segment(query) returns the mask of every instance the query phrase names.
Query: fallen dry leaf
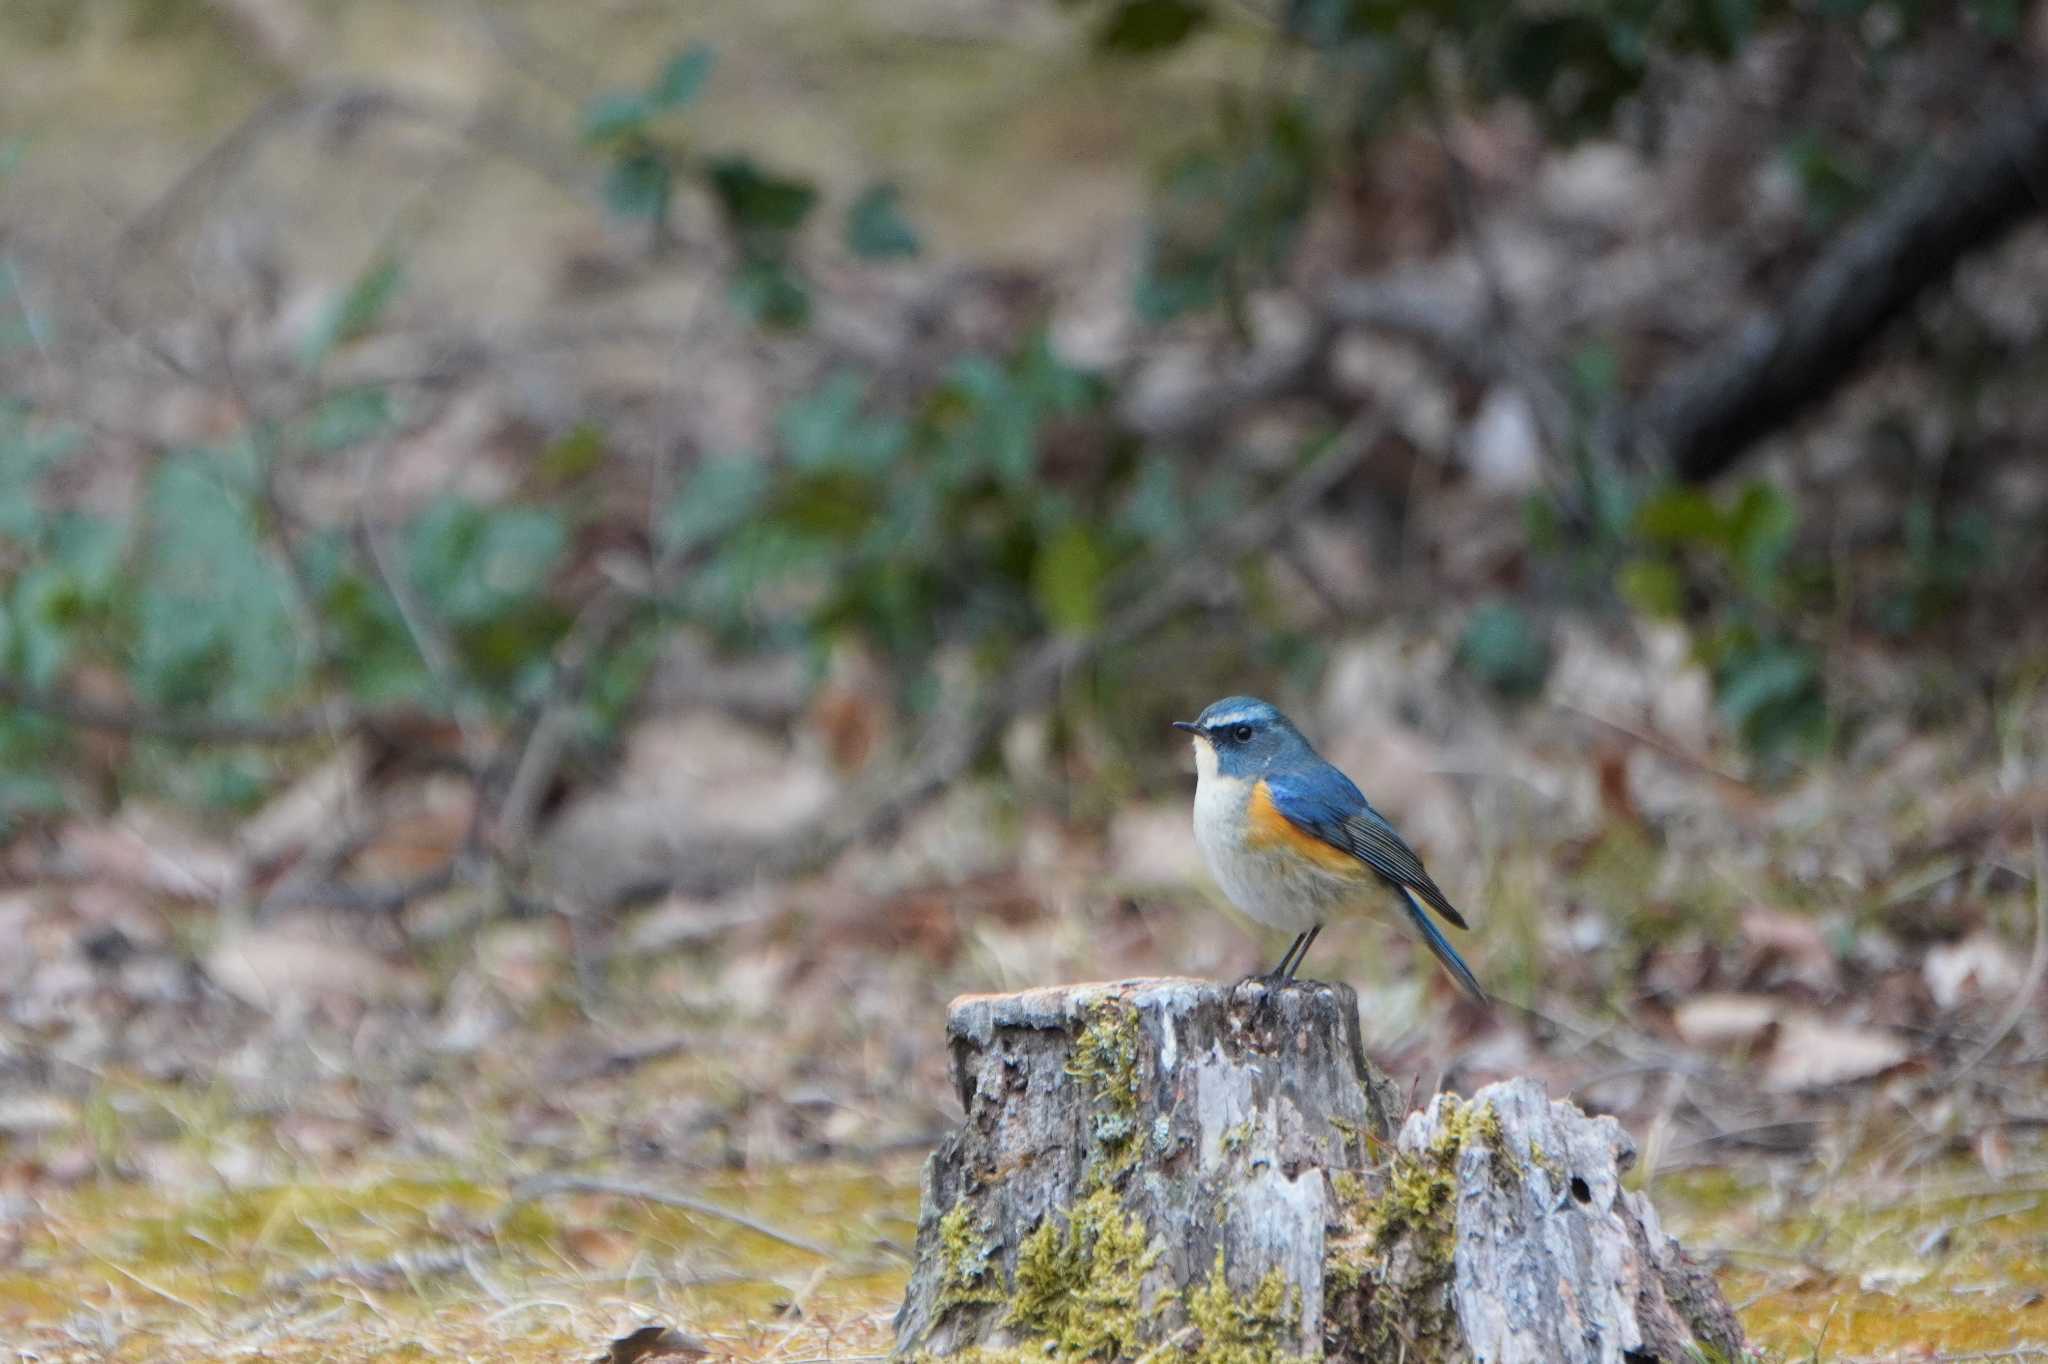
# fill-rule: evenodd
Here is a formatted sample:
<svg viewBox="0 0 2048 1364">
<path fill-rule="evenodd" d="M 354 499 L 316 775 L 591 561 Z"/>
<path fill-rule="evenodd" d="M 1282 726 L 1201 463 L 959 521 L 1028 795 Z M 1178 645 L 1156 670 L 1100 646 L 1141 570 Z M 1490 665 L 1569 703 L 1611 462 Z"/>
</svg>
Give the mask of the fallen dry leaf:
<svg viewBox="0 0 2048 1364">
<path fill-rule="evenodd" d="M 65 858 L 80 876 L 102 876 L 122 884 L 184 900 L 213 901 L 231 897 L 242 886 L 242 858 L 166 812 L 144 806 L 126 805 L 111 822 L 73 824 L 63 838 Z"/>
<path fill-rule="evenodd" d="M 1989 934 L 1978 933 L 1955 943 L 1935 946 L 1928 951 L 1923 964 L 1923 977 L 1934 1003 L 1945 1012 L 1969 1003 L 2007 999 L 2025 985 L 2025 967 L 2019 958 L 2004 944 Z"/>
<path fill-rule="evenodd" d="M 1840 983 L 1839 967 L 1819 925 L 1811 918 L 1763 906 L 1752 906 L 1741 915 L 1741 937 L 1745 948 L 1747 984 L 1768 985 L 1787 977 L 1822 993 L 1830 992 Z"/>
<path fill-rule="evenodd" d="M 1887 1030 L 1857 1024 L 1833 1022 L 1814 1015 L 1801 1013 L 1782 1017 L 1765 1070 L 1765 1086 L 1776 1091 L 1810 1090 L 1872 1078 L 1908 1060 L 1912 1051 L 1902 1039 Z"/>
<path fill-rule="evenodd" d="M 365 949 L 301 926 L 281 925 L 231 931 L 205 956 L 204 970 L 219 988 L 250 1006 L 269 1013 L 300 1012 L 318 999 L 356 1003 L 394 998 L 402 979 L 381 957 Z"/>
<path fill-rule="evenodd" d="M 1688 998 L 1674 1009 L 1673 1021 L 1680 1038 L 1689 1045 L 1697 1048 L 1718 1050 L 1749 1046 L 1758 1042 L 1778 1019 L 1783 1003 L 1772 996 L 1724 993 L 1709 993 Z"/>
<path fill-rule="evenodd" d="M 266 803 L 239 830 L 237 840 L 245 854 L 258 866 L 270 864 L 324 837 L 331 837 L 359 796 L 367 761 L 365 746 L 353 738 L 342 745 L 332 757 L 305 773 Z"/>
</svg>

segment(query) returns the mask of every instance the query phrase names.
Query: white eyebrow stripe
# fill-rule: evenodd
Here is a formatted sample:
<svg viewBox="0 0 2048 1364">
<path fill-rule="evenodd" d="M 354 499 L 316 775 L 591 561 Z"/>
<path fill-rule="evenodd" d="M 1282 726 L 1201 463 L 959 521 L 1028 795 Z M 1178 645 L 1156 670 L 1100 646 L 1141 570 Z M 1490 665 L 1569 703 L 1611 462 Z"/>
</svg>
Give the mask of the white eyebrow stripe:
<svg viewBox="0 0 2048 1364">
<path fill-rule="evenodd" d="M 1263 717 L 1260 712 L 1239 709 L 1215 718 L 1208 722 L 1210 727 L 1225 727 L 1239 723 L 1259 720 Z"/>
</svg>

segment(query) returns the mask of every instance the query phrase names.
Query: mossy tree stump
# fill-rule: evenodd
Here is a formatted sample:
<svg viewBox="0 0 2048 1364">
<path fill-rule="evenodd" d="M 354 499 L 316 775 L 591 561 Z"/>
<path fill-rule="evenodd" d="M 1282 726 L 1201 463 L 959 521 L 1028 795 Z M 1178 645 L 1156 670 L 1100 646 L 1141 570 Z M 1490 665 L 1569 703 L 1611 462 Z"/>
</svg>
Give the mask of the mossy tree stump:
<svg viewBox="0 0 2048 1364">
<path fill-rule="evenodd" d="M 967 1118 L 926 1164 L 914 1276 L 897 1319 L 897 1358 L 967 1358 L 986 1362 L 1143 1360 L 1148 1364 L 1268 1364 L 1288 1358 L 1499 1364 L 1675 1364 L 1744 1358 L 1740 1328 L 1709 1276 L 1661 1231 L 1648 1201 L 1619 1187 L 1635 1148 L 1616 1123 L 1547 1099 L 1533 1080 L 1490 1086 L 1467 1101 L 1445 1094 L 1399 1125 L 1400 1093 L 1363 1056 L 1355 995 L 1347 987 L 1305 983 L 1270 994 L 1263 985 L 1158 978 L 956 999 L 948 1014 L 954 1079 Z"/>
</svg>

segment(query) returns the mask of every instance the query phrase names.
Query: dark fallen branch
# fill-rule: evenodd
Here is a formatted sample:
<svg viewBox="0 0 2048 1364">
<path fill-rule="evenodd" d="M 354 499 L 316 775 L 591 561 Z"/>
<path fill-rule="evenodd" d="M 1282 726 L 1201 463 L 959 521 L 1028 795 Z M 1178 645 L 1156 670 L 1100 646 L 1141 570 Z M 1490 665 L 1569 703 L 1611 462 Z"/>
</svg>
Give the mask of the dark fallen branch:
<svg viewBox="0 0 2048 1364">
<path fill-rule="evenodd" d="M 83 728 L 173 741 L 222 744 L 289 744 L 377 728 L 379 718 L 340 701 L 279 717 L 229 717 L 171 711 L 141 706 L 104 704 L 30 687 L 9 679 L 0 679 L 0 703 L 31 711 Z"/>
<path fill-rule="evenodd" d="M 1659 382 L 1633 416 L 1630 445 L 1687 481 L 1708 480 L 1733 466 L 1752 444 L 1829 395 L 1850 375 L 1866 346 L 1927 289 L 1945 280 L 1962 257 L 1993 244 L 2025 219 L 2048 210 L 2048 84 L 2044 84 L 1992 118 L 1958 152 L 1934 158 L 1821 255 L 1780 308 L 1754 319 Z"/>
</svg>

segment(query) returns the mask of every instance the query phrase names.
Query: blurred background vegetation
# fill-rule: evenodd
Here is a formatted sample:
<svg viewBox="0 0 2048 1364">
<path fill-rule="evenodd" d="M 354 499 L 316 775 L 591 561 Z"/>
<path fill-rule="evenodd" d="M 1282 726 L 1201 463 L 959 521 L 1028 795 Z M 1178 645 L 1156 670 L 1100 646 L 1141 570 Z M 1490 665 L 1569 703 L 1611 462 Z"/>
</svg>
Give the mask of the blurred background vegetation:
<svg viewBox="0 0 2048 1364">
<path fill-rule="evenodd" d="M 635 1163 L 747 1173 L 842 1159 L 880 1180 L 873 1207 L 837 1202 L 836 1327 L 871 1351 L 896 1281 L 870 1264 L 915 1195 L 899 1159 L 948 1120 L 938 1029 L 946 993 L 1144 970 L 1236 974 L 1269 954 L 1210 906 L 1186 831 L 1186 757 L 1164 724 L 1229 691 L 1271 694 L 1398 819 L 1480 924 L 1471 953 L 1505 1006 L 1466 1011 L 1368 926 L 1336 935 L 1329 968 L 1366 992 L 1372 1043 L 1426 1085 L 1531 1070 L 1652 1132 L 1652 1166 L 1708 1165 L 1733 1183 L 1688 1204 L 1721 1241 L 1801 1247 L 1730 1267 L 1762 1341 L 1815 1354 L 1843 1302 L 1867 1324 L 1844 1357 L 2048 1341 L 2041 1299 L 1992 1295 L 1982 1316 L 1937 1321 L 1949 1286 L 2048 1254 L 2039 1199 L 1939 1268 L 1924 1226 L 1790 1226 L 1785 1208 L 1958 1160 L 1996 1182 L 2038 1144 L 2048 727 L 2048 5 L 2017 0 L 1578 0 L 1564 5 L 1418 0 L 901 0 L 893 4 L 296 0 L 14 0 L 0 9 L 0 921 L 0 1077 L 29 1098 L 0 1114 L 0 1144 L 43 1222 L 0 1242 L 0 1321 L 50 1323 L 28 1284 L 101 1234 L 56 1191 L 126 1184 L 172 1200 L 156 1275 L 189 1272 L 178 1194 L 445 1159 L 487 1188 L 538 1167 Z M 789 1296 L 723 1298 L 665 1270 L 617 1298 L 729 1325 L 737 1352 Z M 615 1267 L 565 1214 L 529 1238 L 588 1274 Z M 706 1253 L 685 1228 L 639 1228 L 684 1261 Z M 262 1309 L 296 1321 L 310 1278 Z"/>
</svg>

